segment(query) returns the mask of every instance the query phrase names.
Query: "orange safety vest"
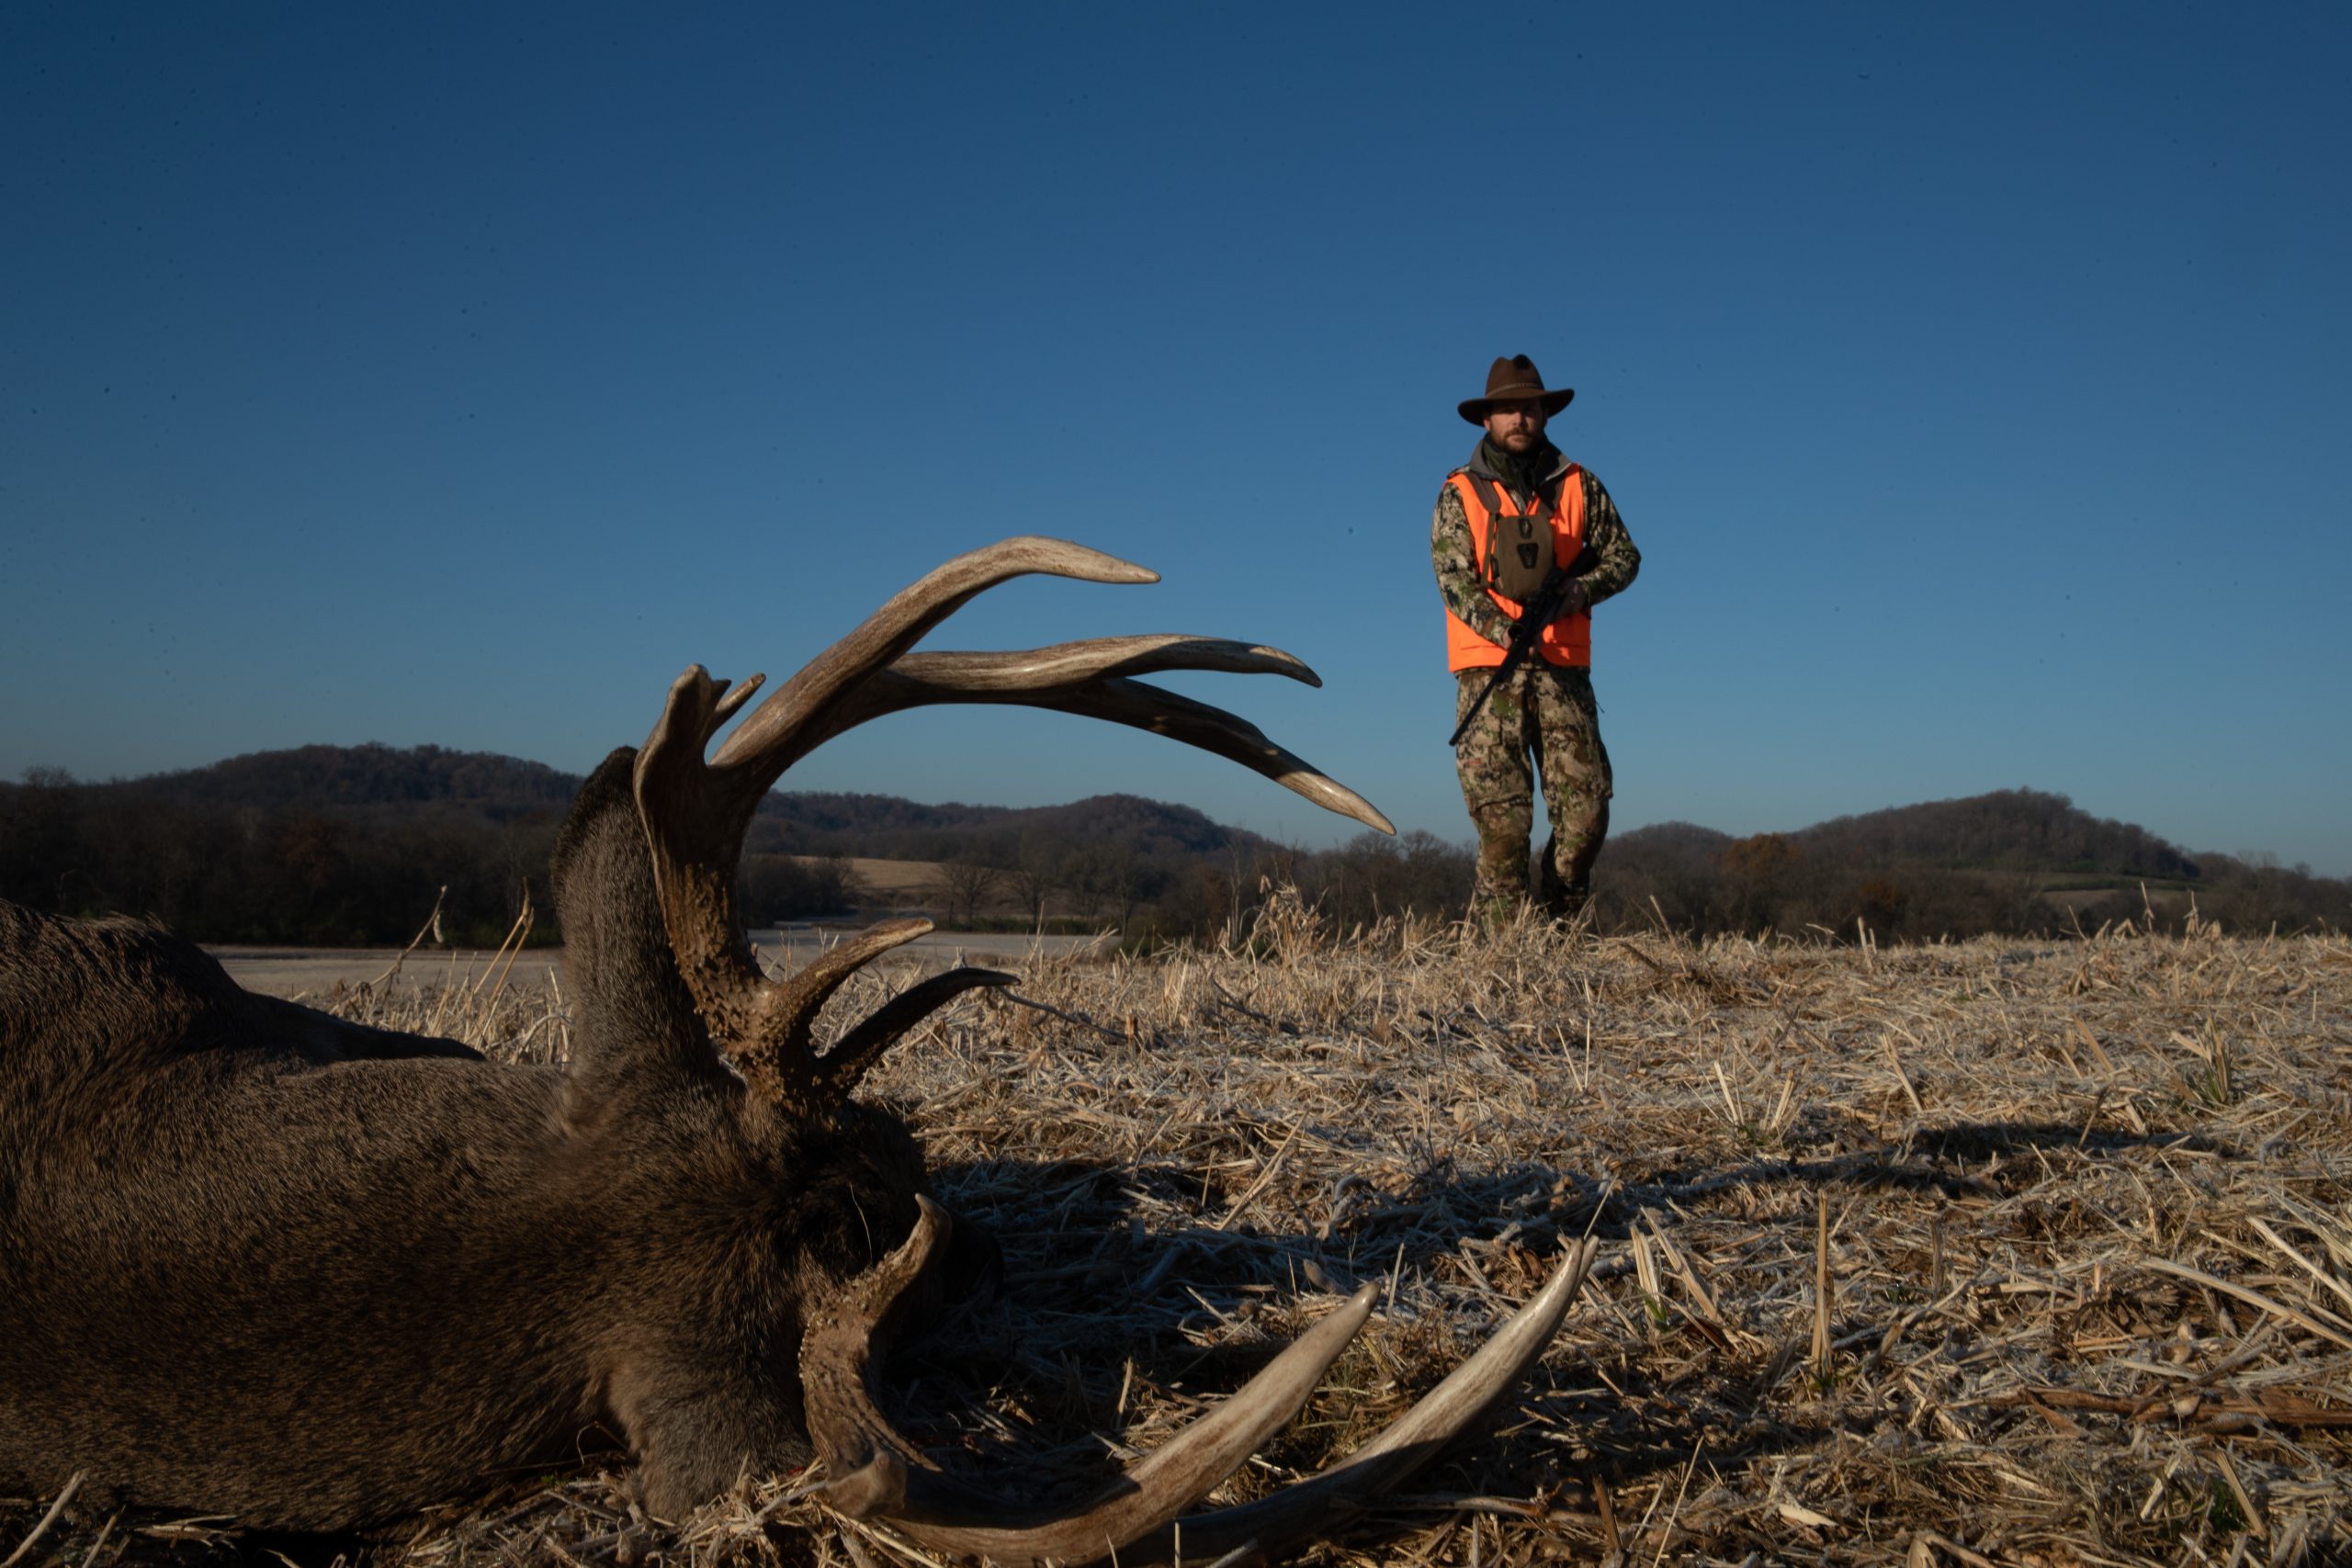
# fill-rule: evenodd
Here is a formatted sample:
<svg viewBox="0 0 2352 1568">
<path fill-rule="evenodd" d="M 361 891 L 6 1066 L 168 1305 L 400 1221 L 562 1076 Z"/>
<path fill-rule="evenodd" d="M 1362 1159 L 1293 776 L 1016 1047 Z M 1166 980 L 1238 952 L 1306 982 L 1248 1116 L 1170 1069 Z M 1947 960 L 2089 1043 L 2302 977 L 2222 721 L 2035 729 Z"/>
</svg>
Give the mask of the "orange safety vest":
<svg viewBox="0 0 2352 1568">
<path fill-rule="evenodd" d="M 1484 487 L 1495 497 L 1503 516 L 1525 515 L 1528 509 L 1520 508 L 1507 487 L 1489 483 L 1482 488 L 1465 470 L 1457 470 L 1447 478 L 1462 500 L 1472 536 L 1474 561 L 1484 567 L 1494 514 L 1479 492 Z M 1551 518 L 1555 560 L 1565 570 L 1577 558 L 1585 543 L 1586 510 L 1580 467 L 1571 464 L 1561 483 L 1560 508 Z M 1556 619 L 1544 627 L 1536 649 L 1545 660 L 1555 665 L 1587 667 L 1590 665 L 1590 615 L 1588 610 Z M 1449 671 L 1498 667 L 1505 656 L 1505 647 L 1488 640 L 1448 609 L 1446 613 Z M 1516 617 L 1522 606 L 1488 587 L 1489 598 L 1507 614 Z"/>
</svg>

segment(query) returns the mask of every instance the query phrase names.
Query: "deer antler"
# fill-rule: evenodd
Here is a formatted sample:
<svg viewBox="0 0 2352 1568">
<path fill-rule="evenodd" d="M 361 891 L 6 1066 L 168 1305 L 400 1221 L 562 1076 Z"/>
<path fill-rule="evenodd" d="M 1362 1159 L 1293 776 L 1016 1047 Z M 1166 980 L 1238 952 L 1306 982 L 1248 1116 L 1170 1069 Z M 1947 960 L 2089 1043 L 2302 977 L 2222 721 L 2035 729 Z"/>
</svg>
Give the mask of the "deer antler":
<svg viewBox="0 0 2352 1568">
<path fill-rule="evenodd" d="M 1091 1562 L 1114 1554 L 1122 1563 L 1169 1562 L 1179 1548 L 1198 1561 L 1268 1555 L 1363 1511 L 1482 1416 L 1541 1355 L 1578 1290 L 1598 1247 L 1590 1241 L 1572 1245 L 1545 1287 L 1481 1348 L 1372 1442 L 1319 1474 L 1253 1503 L 1177 1518 L 1179 1512 L 1227 1477 L 1264 1438 L 1288 1422 L 1368 1314 L 1374 1288 L 1365 1287 L 1287 1348 L 1231 1398 L 1125 1471 L 1119 1480 L 1091 1501 L 1062 1508 L 1016 1509 L 957 1485 L 935 1468 L 881 1416 L 869 1380 L 917 1292 L 910 1289 L 940 1256 L 951 1220 L 925 1198 L 915 1230 L 902 1247 L 842 1289 L 808 1327 L 800 1355 L 807 1425 L 829 1474 L 828 1500 L 851 1517 L 880 1519 L 925 1547 L 1010 1563 Z"/>
<path fill-rule="evenodd" d="M 927 920 L 897 920 L 875 926 L 782 984 L 765 979 L 746 942 L 735 910 L 734 882 L 743 837 L 762 797 L 793 762 L 829 739 L 880 715 L 933 703 L 1019 703 L 1145 728 L 1240 762 L 1325 807 L 1387 832 L 1394 829 L 1374 807 L 1233 715 L 1131 678 L 1170 669 L 1277 673 L 1319 685 L 1305 664 L 1279 650 L 1218 639 L 1161 635 L 1096 639 L 1020 652 L 910 654 L 913 643 L 980 591 L 1035 572 L 1116 584 L 1158 581 L 1150 570 L 1065 541 L 1022 536 L 962 555 L 905 589 L 761 703 L 707 761 L 708 743 L 762 684 L 758 675 L 733 691 L 696 665 L 679 678 L 635 765 L 634 788 L 649 840 L 662 914 L 680 970 L 715 1043 L 759 1094 L 789 1109 L 811 1113 L 839 1101 L 892 1039 L 961 990 L 1010 983 L 1010 976 L 984 969 L 955 969 L 906 991 L 820 1058 L 812 1051 L 813 1022 L 825 1001 L 862 964 L 931 930 Z"/>
</svg>

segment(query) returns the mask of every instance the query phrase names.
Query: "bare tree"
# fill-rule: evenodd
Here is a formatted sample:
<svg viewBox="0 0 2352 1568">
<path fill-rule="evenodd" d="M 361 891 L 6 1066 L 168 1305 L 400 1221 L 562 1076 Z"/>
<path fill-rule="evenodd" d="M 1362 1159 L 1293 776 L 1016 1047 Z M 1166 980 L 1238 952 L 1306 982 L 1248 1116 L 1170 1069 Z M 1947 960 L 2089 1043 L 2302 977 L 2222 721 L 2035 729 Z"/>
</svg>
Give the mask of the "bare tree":
<svg viewBox="0 0 2352 1568">
<path fill-rule="evenodd" d="M 994 890 L 1002 874 L 999 869 L 976 861 L 959 858 L 942 864 L 931 889 L 932 895 L 942 906 L 952 926 L 967 929 L 973 924 L 982 905 Z"/>
<path fill-rule="evenodd" d="M 1119 857 L 1123 854 L 1131 861 L 1133 852 L 1114 840 L 1106 839 L 1083 845 L 1071 853 L 1067 863 L 1067 888 L 1081 919 L 1091 922 L 1116 896 Z"/>
<path fill-rule="evenodd" d="M 1013 866 L 1007 872 L 1007 879 L 1033 930 L 1042 928 L 1048 901 L 1067 882 L 1069 874 L 1065 852 L 1061 844 L 1047 834 L 1032 830 L 1022 837 Z"/>
<path fill-rule="evenodd" d="M 77 922 L 0 904 L 0 1482 L 52 1491 L 79 1472 L 96 1492 L 304 1529 L 383 1520 L 576 1452 L 588 1433 L 616 1433 L 635 1454 L 649 1506 L 674 1518 L 742 1472 L 822 1459 L 835 1507 L 891 1522 L 931 1549 L 1022 1562 L 1166 1554 L 1175 1516 L 1289 1420 L 1371 1307 L 1370 1286 L 1095 1502 L 1034 1511 L 957 1493 L 877 1413 L 869 1381 L 889 1330 L 927 1312 L 959 1263 L 951 1220 L 930 1198 L 908 1127 L 850 1096 L 888 1044 L 951 997 L 1011 976 L 966 967 L 919 982 L 817 1051 L 818 1012 L 860 965 L 930 929 L 921 919 L 883 922 L 780 981 L 763 976 L 737 919 L 736 866 L 751 814 L 779 775 L 814 747 L 870 717 L 922 704 L 1012 701 L 1149 728 L 1242 762 L 1333 809 L 1384 828 L 1378 812 L 1236 717 L 1134 679 L 1159 669 L 1310 674 L 1286 654 L 1178 636 L 1107 638 L 1014 654 L 910 653 L 913 643 L 976 592 L 1024 571 L 1136 583 L 1150 573 L 1070 544 L 1022 538 L 958 558 L 903 592 L 711 744 L 761 682 L 731 690 L 696 666 L 678 679 L 645 746 L 614 751 L 586 782 L 560 834 L 553 867 L 577 1021 L 567 1067 L 491 1064 L 458 1043 L 375 1031 L 237 988 L 203 952 L 134 921 Z M 1589 1258 L 1579 1248 L 1535 1301 L 1415 1409 L 1334 1472 L 1258 1503 L 1181 1521 L 1183 1550 L 1203 1559 L 1252 1541 L 1269 1552 L 1363 1506 L 1478 1416 L 1542 1350 Z"/>
</svg>

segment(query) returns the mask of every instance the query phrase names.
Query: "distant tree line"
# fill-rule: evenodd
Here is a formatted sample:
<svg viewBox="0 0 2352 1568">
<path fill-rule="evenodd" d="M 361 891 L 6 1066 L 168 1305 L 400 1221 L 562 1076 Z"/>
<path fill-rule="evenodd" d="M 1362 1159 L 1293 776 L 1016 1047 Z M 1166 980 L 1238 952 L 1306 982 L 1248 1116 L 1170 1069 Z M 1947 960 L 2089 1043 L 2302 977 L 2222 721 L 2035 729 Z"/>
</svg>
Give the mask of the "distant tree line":
<svg viewBox="0 0 2352 1568">
<path fill-rule="evenodd" d="M 2136 825 L 2091 817 L 2061 794 L 2016 789 L 1833 818 L 1794 834 L 1808 857 L 1854 868 L 1908 864 L 2051 874 L 2085 874 L 2154 879 L 2196 879 L 2199 867 L 2181 851 Z"/>
<path fill-rule="evenodd" d="M 407 943 L 438 908 L 438 938 L 451 945 L 492 946 L 507 936 L 528 896 L 535 908 L 531 941 L 560 941 L 548 874 L 555 836 L 569 803 L 492 814 L 444 798 L 397 810 L 378 800 L 345 807 L 223 803 L 132 784 L 85 785 L 55 770 L 32 770 L 20 784 L 0 784 L 0 897 L 44 911 L 81 915 L 127 913 L 154 919 L 191 940 L 214 943 L 393 945 Z M 748 854 L 740 873 L 747 908 L 767 921 L 849 912 L 856 895 L 846 866 L 835 861 L 807 863 L 781 855 Z"/>
<path fill-rule="evenodd" d="M 443 940 L 486 946 L 504 936 L 530 890 L 538 941 L 560 940 L 547 879 L 554 837 L 579 780 L 533 763 L 436 749 L 317 748 L 238 759 L 196 773 L 94 785 L 43 769 L 0 788 L 0 896 L 48 911 L 147 915 L 199 942 L 381 945 L 407 942 L 438 902 Z M 2091 818 L 2061 795 L 2018 790 L 1840 818 L 1795 832 L 1735 837 L 1685 823 L 1656 825 L 1613 838 L 1596 873 L 1596 919 L 1602 929 L 1812 935 L 1898 942 L 1989 933 L 2053 934 L 2121 919 L 2177 926 L 2191 911 L 2237 931 L 2352 927 L 2352 884 L 2258 858 L 2190 857 L 2135 826 Z M 852 875 L 847 856 L 933 862 L 939 870 L 912 903 L 952 925 L 1118 931 L 1135 944 L 1242 936 L 1273 888 L 1292 886 L 1340 932 L 1399 916 L 1459 917 L 1471 893 L 1472 852 L 1427 833 L 1363 834 L 1333 849 L 1306 850 L 1222 827 L 1193 809 L 1118 795 L 1040 809 L 923 806 L 883 796 L 775 795 L 754 820 L 739 875 L 741 909 L 752 925 L 872 911 L 876 897 Z"/>
<path fill-rule="evenodd" d="M 1114 843 L 1141 861 L 1166 863 L 1264 843 L 1254 835 L 1224 827 L 1192 807 L 1123 795 L 1099 795 L 1059 806 L 1022 808 L 964 805 L 927 806 L 889 796 L 818 792 L 778 792 L 764 800 L 747 836 L 747 847 L 755 852 L 930 862 L 960 861 L 1008 869 L 1035 855 L 1035 843 Z"/>
<path fill-rule="evenodd" d="M 1863 928 L 1883 942 L 1926 942 L 1980 934 L 2055 935 L 2128 919 L 2143 926 L 2178 928 L 2191 915 L 2237 931 L 2343 930 L 2352 923 L 2352 882 L 2218 854 L 2193 859 L 2137 826 L 2091 818 L 2061 795 L 2015 789 L 1837 819 L 1804 830 L 1736 838 L 1681 822 L 1642 829 L 1607 845 L 1595 881 L 1600 919 L 1613 929 L 1654 925 L 1699 933 L 1815 932 L 1855 941 Z"/>
<path fill-rule="evenodd" d="M 1118 930 L 1128 943 L 1146 947 L 1178 940 L 1211 941 L 1247 931 L 1251 917 L 1276 886 L 1292 886 L 1342 931 L 1411 913 L 1442 918 L 1458 916 L 1468 902 L 1473 860 L 1469 850 L 1418 829 L 1396 838 L 1367 832 L 1337 848 L 1320 851 L 1284 846 L 1250 835 L 1234 835 L 1221 851 L 1149 853 L 1119 840 L 1068 842 L 1040 831 L 1024 835 L 990 860 L 987 846 L 943 863 L 926 901 L 957 926 L 1010 925 L 1026 929 Z"/>
<path fill-rule="evenodd" d="M 2016 789 L 1837 819 L 1800 831 L 1738 838 L 1685 823 L 1662 824 L 1623 834 L 1607 844 L 1596 873 L 1596 921 L 1601 930 L 1666 929 L 1698 935 L 1776 932 L 1802 939 L 1913 942 L 1989 934 L 2051 937 L 2129 919 L 2141 927 L 2179 930 L 2191 916 L 2239 931 L 2352 929 L 2352 879 L 2324 877 L 2260 857 L 2190 856 L 2136 826 L 2090 817 L 2060 795 Z M 1175 870 L 1136 931 L 1146 938 L 1243 932 L 1271 887 L 1290 884 L 1343 930 L 1409 909 L 1425 916 L 1458 917 L 1468 900 L 1474 866 L 1469 849 L 1416 832 L 1396 840 L 1367 833 L 1333 851 L 1309 852 L 1257 843 Z"/>
<path fill-rule="evenodd" d="M 440 901 L 443 933 L 449 942 L 491 946 L 505 935 L 520 909 L 526 883 L 542 912 L 548 909 L 546 870 L 559 815 L 549 810 L 502 819 L 447 810 L 393 817 L 299 807 L 203 803 L 119 786 L 80 786 L 63 773 L 36 770 L 19 785 L 0 787 L 0 896 L 41 910 L 73 914 L 128 913 L 154 918 L 190 939 L 216 942 L 379 945 L 407 942 Z"/>
</svg>

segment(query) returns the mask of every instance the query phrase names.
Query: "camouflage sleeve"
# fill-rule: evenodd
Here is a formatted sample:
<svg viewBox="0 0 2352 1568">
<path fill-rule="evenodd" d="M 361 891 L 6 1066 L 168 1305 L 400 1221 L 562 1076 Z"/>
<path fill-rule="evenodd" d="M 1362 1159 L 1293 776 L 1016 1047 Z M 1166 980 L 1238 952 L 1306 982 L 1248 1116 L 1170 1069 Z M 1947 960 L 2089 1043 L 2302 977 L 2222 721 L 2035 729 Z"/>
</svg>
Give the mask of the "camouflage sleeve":
<svg viewBox="0 0 2352 1568">
<path fill-rule="evenodd" d="M 1581 578 L 1590 603 L 1596 604 L 1629 587 L 1638 573 L 1641 558 L 1610 495 L 1598 479 L 1587 469 L 1582 475 L 1586 506 L 1586 538 L 1600 559 L 1594 570 Z M 1457 501 L 1456 516 L 1461 515 Z"/>
<path fill-rule="evenodd" d="M 1508 644 L 1514 624 L 1496 604 L 1482 584 L 1476 567 L 1471 532 L 1459 492 L 1449 483 L 1442 487 L 1433 515 L 1431 544 L 1433 567 L 1439 589 L 1448 610 L 1485 638 L 1499 646 Z"/>
</svg>

